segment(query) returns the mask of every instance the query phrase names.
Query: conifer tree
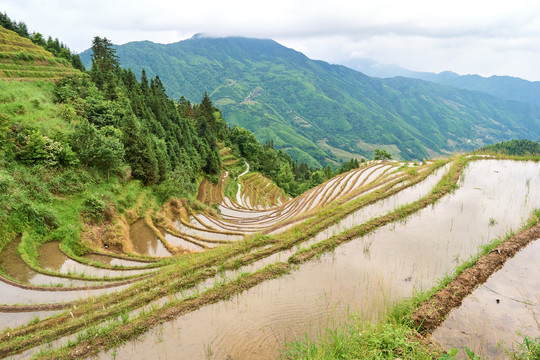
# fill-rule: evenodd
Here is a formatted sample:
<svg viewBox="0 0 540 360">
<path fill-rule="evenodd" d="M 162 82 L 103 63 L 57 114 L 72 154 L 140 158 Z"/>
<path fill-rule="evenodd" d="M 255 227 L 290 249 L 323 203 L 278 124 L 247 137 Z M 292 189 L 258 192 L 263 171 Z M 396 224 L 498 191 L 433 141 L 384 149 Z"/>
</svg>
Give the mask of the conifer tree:
<svg viewBox="0 0 540 360">
<path fill-rule="evenodd" d="M 105 92 L 108 98 L 112 100 L 117 99 L 116 87 L 118 82 L 117 75 L 119 68 L 119 64 L 118 57 L 112 43 L 106 38 L 101 38 L 96 36 L 93 40 L 92 45 L 92 49 L 93 53 L 91 57 L 92 63 L 92 67 L 90 71 L 91 78 L 99 89 Z"/>
</svg>

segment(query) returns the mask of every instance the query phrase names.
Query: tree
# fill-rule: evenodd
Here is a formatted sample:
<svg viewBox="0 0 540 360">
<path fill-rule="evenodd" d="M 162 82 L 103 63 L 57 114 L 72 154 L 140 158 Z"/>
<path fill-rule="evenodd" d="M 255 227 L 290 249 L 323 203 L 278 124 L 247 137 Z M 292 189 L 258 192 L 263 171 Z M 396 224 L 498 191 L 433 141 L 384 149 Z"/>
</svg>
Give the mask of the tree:
<svg viewBox="0 0 540 360">
<path fill-rule="evenodd" d="M 90 73 L 92 80 L 100 90 L 104 91 L 109 99 L 117 99 L 116 88 L 118 82 L 117 73 L 119 69 L 119 64 L 118 57 L 112 43 L 106 38 L 101 38 L 96 36 L 93 40 L 92 44 L 92 48 L 93 53 L 91 57 L 92 62 L 92 66 Z"/>
<path fill-rule="evenodd" d="M 120 130 L 112 126 L 106 126 L 98 130 L 94 125 L 83 119 L 80 123 L 76 125 L 74 133 L 72 135 L 72 142 L 74 150 L 78 154 L 80 162 L 85 165 L 94 167 L 106 171 L 108 177 L 111 170 L 114 172 L 120 169 L 123 164 L 124 154 L 124 147 L 121 141 L 122 134 Z"/>
<path fill-rule="evenodd" d="M 388 160 L 392 159 L 392 155 L 385 150 L 375 149 L 374 152 L 374 160 Z"/>
<path fill-rule="evenodd" d="M 146 184 L 156 184 L 159 180 L 159 164 L 154 151 L 154 144 L 151 135 L 146 127 L 141 125 L 139 121 L 132 115 L 125 117 L 122 125 L 123 133 L 123 141 L 125 149 L 125 156 L 127 161 L 131 168 L 133 178 L 140 179 Z"/>
<path fill-rule="evenodd" d="M 84 71 L 86 70 L 78 54 L 72 54 L 71 57 L 71 63 L 74 68 L 80 70 L 80 71 Z"/>
</svg>

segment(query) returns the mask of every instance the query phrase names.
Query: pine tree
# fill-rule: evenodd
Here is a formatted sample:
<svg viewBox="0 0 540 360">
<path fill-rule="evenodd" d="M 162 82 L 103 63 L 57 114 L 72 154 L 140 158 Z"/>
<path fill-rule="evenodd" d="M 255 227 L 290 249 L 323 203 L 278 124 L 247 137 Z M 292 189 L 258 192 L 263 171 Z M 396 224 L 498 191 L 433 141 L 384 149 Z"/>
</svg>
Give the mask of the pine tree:
<svg viewBox="0 0 540 360">
<path fill-rule="evenodd" d="M 99 89 L 105 92 L 107 97 L 112 100 L 117 99 L 118 95 L 116 89 L 118 82 L 117 74 L 119 69 L 119 64 L 118 57 L 112 43 L 106 38 L 101 38 L 96 36 L 93 40 L 92 45 L 92 49 L 93 53 L 91 57 L 92 63 L 92 67 L 90 71 L 91 78 Z"/>
</svg>

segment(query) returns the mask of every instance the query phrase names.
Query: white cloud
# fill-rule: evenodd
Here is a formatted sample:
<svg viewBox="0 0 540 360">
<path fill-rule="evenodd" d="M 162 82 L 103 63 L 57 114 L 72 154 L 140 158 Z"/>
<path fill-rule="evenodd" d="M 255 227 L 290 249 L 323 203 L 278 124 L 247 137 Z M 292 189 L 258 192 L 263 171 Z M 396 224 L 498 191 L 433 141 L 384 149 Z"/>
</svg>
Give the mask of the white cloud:
<svg viewBox="0 0 540 360">
<path fill-rule="evenodd" d="M 393 63 L 413 70 L 432 71 L 451 70 L 460 73 L 478 73 L 483 75 L 506 74 L 540 81 L 538 46 L 540 42 L 540 3 L 535 0 L 515 0 L 511 2 L 495 0 L 466 0 L 444 1 L 408 0 L 350 1 L 344 0 L 322 1 L 306 1 L 275 0 L 264 2 L 241 0 L 195 2 L 126 0 L 71 1 L 49 0 L 0 0 L 0 9 L 14 19 L 26 22 L 30 29 L 58 38 L 77 52 L 89 47 L 93 36 L 104 36 L 116 43 L 144 40 L 166 43 L 178 41 L 200 32 L 223 36 L 232 35 L 272 38 L 311 57 L 334 62 L 350 57 L 369 57 L 381 63 Z"/>
</svg>

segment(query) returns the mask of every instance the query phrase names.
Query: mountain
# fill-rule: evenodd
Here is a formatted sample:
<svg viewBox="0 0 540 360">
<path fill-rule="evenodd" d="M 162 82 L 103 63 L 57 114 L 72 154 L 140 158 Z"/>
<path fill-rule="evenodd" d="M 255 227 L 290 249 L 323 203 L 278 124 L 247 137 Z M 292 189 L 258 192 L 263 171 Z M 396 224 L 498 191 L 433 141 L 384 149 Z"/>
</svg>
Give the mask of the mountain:
<svg viewBox="0 0 540 360">
<path fill-rule="evenodd" d="M 478 91 L 508 100 L 513 100 L 528 103 L 540 107 L 540 82 L 537 81 L 533 82 L 519 78 L 507 76 L 498 76 L 484 77 L 477 75 L 460 75 L 447 71 L 438 74 L 430 73 L 415 73 L 415 78 L 431 81 L 437 83 L 474 91 Z"/>
<path fill-rule="evenodd" d="M 425 72 L 416 72 L 399 66 L 394 64 L 385 64 L 379 63 L 374 60 L 367 58 L 350 58 L 339 62 L 339 64 L 360 72 L 372 77 L 385 78 L 390 78 L 399 76 L 411 78 L 422 79 L 424 74 L 432 74 Z"/>
<path fill-rule="evenodd" d="M 229 123 L 242 126 L 254 132 L 260 141 L 272 140 L 276 149 L 284 149 L 296 159 L 314 166 L 336 163 L 354 157 L 371 157 L 375 148 L 386 150 L 398 158 L 409 160 L 418 159 L 465 150 L 469 150 L 495 142 L 515 138 L 540 138 L 540 112 L 538 107 L 513 101 L 505 101 L 482 93 L 463 90 L 420 80 L 403 78 L 382 79 L 370 77 L 346 67 L 309 59 L 304 55 L 270 40 L 242 38 L 209 38 L 197 36 L 190 39 L 167 45 L 153 43 L 148 41 L 129 43 L 115 47 L 122 66 L 130 68 L 138 75 L 144 68 L 149 76 L 158 75 L 172 97 L 177 99 L 182 95 L 196 102 L 207 91 L 214 104 L 220 108 Z M 87 51 L 81 54 L 82 62 L 89 66 L 91 54 Z"/>
<path fill-rule="evenodd" d="M 440 84 L 456 87 L 467 90 L 478 91 L 508 100 L 514 100 L 540 106 L 540 81 L 528 81 L 520 78 L 507 76 L 498 76 L 484 77 L 477 75 L 459 75 L 453 72 L 449 71 L 438 73 L 413 71 L 394 65 L 380 64 L 373 60 L 364 58 L 351 59 L 340 62 L 340 64 L 374 77 L 385 78 L 389 78 L 399 76 L 425 80 Z"/>
</svg>

